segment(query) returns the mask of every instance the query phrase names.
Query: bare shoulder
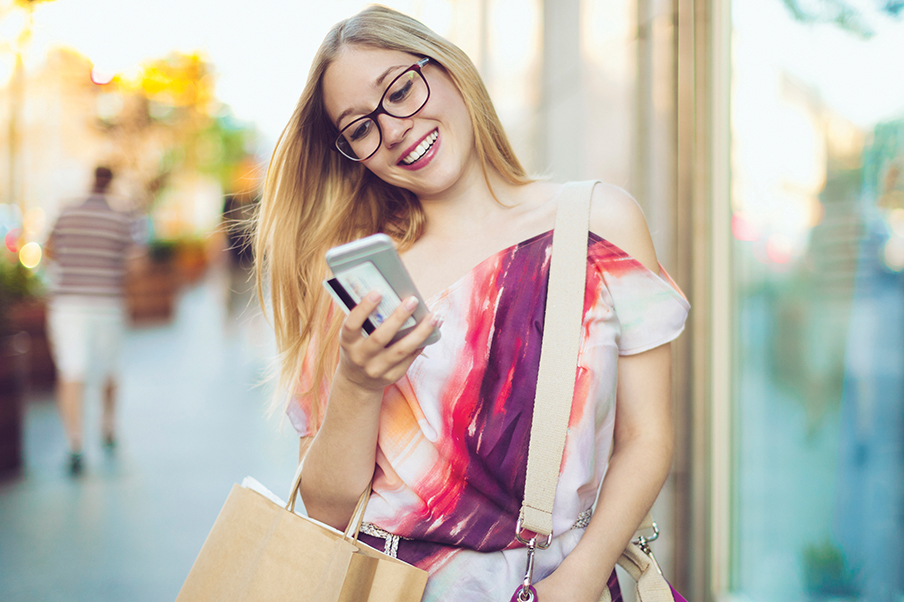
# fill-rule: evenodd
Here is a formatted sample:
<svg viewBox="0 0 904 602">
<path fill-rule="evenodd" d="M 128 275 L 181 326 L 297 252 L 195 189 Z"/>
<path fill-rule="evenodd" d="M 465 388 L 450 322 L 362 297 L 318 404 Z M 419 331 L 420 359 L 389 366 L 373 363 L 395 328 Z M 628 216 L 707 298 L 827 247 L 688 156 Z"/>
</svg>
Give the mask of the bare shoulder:
<svg viewBox="0 0 904 602">
<path fill-rule="evenodd" d="M 602 182 L 593 188 L 590 222 L 590 231 L 615 245 L 655 273 L 659 274 L 658 261 L 644 214 L 635 199 L 621 188 Z"/>
</svg>

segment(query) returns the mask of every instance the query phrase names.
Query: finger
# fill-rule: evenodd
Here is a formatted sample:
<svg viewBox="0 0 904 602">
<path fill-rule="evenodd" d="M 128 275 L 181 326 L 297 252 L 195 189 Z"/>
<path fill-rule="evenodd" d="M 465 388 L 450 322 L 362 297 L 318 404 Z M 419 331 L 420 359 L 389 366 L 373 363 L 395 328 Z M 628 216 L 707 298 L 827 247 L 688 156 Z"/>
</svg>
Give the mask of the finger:
<svg viewBox="0 0 904 602">
<path fill-rule="evenodd" d="M 381 325 L 371 334 L 370 339 L 377 345 L 385 346 L 389 344 L 398 331 L 411 316 L 417 307 L 419 302 L 416 296 L 409 297 L 387 317 Z"/>
<path fill-rule="evenodd" d="M 341 335 L 343 342 L 350 343 L 362 337 L 362 328 L 372 312 L 377 308 L 382 298 L 381 294 L 376 291 L 371 291 L 351 310 L 345 319 Z"/>
<path fill-rule="evenodd" d="M 424 343 L 434 330 L 440 326 L 442 322 L 433 314 L 428 314 L 412 331 L 394 344 L 382 348 L 373 355 L 375 365 L 380 366 L 380 370 L 387 374 L 395 374 L 401 368 L 398 378 L 404 373 L 415 359 L 422 354 Z M 368 339 L 368 343 L 375 338 L 376 332 Z M 395 380 L 391 376 L 389 380 Z"/>
<path fill-rule="evenodd" d="M 425 340 L 436 330 L 442 326 L 442 320 L 436 315 L 432 313 L 426 316 L 414 329 L 403 338 L 396 342 L 390 349 L 391 351 L 399 356 L 405 357 L 412 354 L 418 355 L 423 351 Z"/>
<path fill-rule="evenodd" d="M 421 353 L 421 349 L 417 349 L 394 365 L 386 372 L 386 378 L 388 381 L 395 382 L 404 376 L 407 372 L 410 366 Z"/>
</svg>

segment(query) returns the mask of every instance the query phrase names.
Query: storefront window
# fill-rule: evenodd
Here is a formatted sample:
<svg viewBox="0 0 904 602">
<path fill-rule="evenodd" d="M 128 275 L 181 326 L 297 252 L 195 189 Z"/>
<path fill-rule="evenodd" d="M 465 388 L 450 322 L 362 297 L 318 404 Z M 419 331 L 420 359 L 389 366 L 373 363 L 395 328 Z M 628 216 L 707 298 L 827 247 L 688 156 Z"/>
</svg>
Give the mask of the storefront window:
<svg viewBox="0 0 904 602">
<path fill-rule="evenodd" d="M 904 155 L 904 0 L 733 0 L 732 5 L 732 185 L 733 283 L 735 324 L 731 586 L 738 599 L 761 602 L 812 600 L 898 602 L 904 600 Z"/>
</svg>

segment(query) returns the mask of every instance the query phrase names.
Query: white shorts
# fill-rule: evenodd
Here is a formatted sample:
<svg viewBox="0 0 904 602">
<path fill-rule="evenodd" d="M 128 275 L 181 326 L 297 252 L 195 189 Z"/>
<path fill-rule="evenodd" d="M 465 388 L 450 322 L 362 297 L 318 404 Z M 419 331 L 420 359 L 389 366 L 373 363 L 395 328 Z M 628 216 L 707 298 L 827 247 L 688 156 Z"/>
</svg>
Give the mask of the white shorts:
<svg viewBox="0 0 904 602">
<path fill-rule="evenodd" d="M 51 349 L 59 376 L 66 381 L 84 382 L 89 375 L 104 378 L 115 377 L 119 368 L 119 359 L 125 327 L 125 309 L 123 300 L 118 298 L 67 295 L 53 298 L 48 307 L 48 330 Z"/>
</svg>

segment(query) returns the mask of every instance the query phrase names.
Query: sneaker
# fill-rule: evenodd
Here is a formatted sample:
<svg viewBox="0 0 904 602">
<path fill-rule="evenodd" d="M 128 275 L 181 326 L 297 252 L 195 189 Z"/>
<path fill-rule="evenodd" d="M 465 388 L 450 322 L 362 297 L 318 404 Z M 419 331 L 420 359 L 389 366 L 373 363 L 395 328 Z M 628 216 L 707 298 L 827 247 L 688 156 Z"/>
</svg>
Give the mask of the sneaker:
<svg viewBox="0 0 904 602">
<path fill-rule="evenodd" d="M 69 474 L 73 476 L 77 476 L 81 474 L 83 469 L 83 457 L 81 452 L 70 452 L 69 457 L 68 466 L 68 470 Z"/>
<path fill-rule="evenodd" d="M 108 435 L 104 435 L 102 443 L 104 449 L 109 453 L 111 453 L 115 450 L 117 443 L 115 436 L 111 434 L 106 434 Z"/>
</svg>

